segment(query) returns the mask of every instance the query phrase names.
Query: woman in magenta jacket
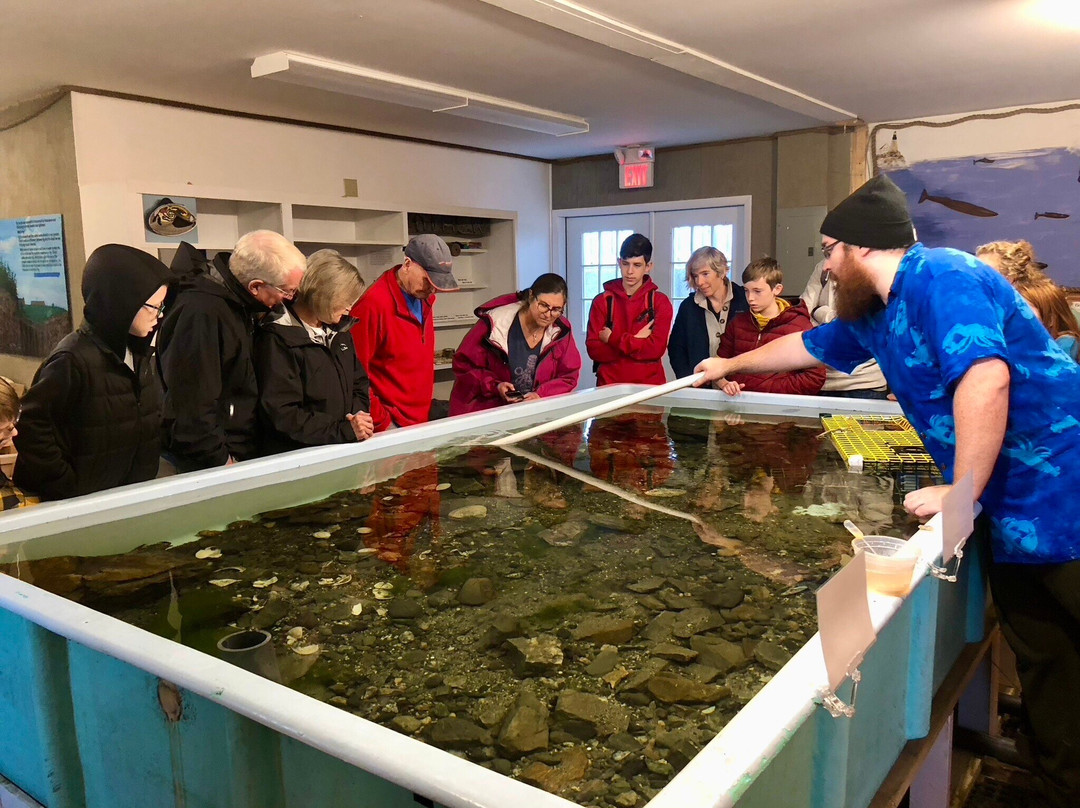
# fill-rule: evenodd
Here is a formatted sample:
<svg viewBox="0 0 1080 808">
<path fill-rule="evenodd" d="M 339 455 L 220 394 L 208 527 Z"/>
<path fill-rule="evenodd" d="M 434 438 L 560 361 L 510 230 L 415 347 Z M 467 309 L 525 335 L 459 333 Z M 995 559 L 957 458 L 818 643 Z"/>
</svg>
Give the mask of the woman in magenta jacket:
<svg viewBox="0 0 1080 808">
<path fill-rule="evenodd" d="M 540 276 L 528 290 L 495 298 L 475 310 L 479 320 L 462 341 L 453 360 L 455 383 L 450 399 L 450 416 L 573 391 L 577 385 L 581 362 L 569 322 L 563 316 L 567 298 L 566 282 L 559 276 L 549 273 Z"/>
</svg>

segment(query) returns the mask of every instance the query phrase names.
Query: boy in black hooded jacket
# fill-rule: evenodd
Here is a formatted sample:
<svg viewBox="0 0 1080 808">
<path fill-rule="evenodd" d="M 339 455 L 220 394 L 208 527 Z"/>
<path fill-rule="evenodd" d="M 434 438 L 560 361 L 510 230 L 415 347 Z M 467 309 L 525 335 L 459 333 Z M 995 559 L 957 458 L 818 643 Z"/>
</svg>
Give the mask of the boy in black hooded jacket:
<svg viewBox="0 0 1080 808">
<path fill-rule="evenodd" d="M 14 472 L 14 483 L 44 499 L 61 499 L 155 478 L 158 467 L 162 396 L 152 357 L 152 334 L 159 323 L 170 272 L 158 259 L 127 245 L 107 244 L 95 250 L 88 258 L 83 276 L 84 323 L 61 341 L 42 364 L 23 400 L 16 445 L 19 453 Z"/>
</svg>

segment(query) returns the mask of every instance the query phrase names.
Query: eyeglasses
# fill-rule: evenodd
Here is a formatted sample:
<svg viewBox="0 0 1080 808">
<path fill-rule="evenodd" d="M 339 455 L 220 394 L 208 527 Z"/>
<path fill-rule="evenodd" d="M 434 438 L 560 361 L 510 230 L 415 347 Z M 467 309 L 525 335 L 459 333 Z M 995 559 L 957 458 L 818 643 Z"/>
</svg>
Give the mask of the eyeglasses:
<svg viewBox="0 0 1080 808">
<path fill-rule="evenodd" d="M 535 300 L 536 304 L 542 314 L 546 314 L 550 313 L 556 316 L 561 316 L 564 311 L 564 307 L 553 307 L 540 300 Z"/>
<path fill-rule="evenodd" d="M 298 290 L 299 289 L 284 289 L 264 281 L 264 285 L 275 290 L 286 300 L 292 300 L 295 296 Z"/>
<path fill-rule="evenodd" d="M 826 260 L 830 259 L 833 252 L 842 242 L 837 240 L 827 245 L 823 244 L 822 247 L 822 254 Z"/>
<path fill-rule="evenodd" d="M 143 303 L 142 307 L 155 311 L 157 317 L 159 318 L 163 316 L 165 307 L 164 303 L 160 305 L 156 305 L 149 303 Z"/>
</svg>

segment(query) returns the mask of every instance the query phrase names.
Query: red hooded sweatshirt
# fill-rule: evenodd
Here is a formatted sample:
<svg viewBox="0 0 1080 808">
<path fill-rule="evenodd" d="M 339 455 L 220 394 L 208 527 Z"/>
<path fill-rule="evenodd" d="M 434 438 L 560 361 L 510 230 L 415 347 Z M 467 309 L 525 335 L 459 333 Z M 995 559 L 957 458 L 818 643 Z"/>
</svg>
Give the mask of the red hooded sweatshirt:
<svg viewBox="0 0 1080 808">
<path fill-rule="evenodd" d="M 814 326 L 804 302 L 800 300 L 798 304 L 786 308 L 760 328 L 752 312 L 746 311 L 734 315 L 721 338 L 717 353 L 719 357 L 728 358 L 747 352 L 787 334 L 808 331 Z M 817 395 L 823 386 L 827 370 L 820 366 L 796 371 L 767 374 L 731 374 L 727 379 L 743 384 L 746 391 L 792 394 Z"/>
<path fill-rule="evenodd" d="M 662 360 L 667 348 L 673 317 L 673 309 L 669 298 L 660 292 L 649 275 L 632 297 L 627 296 L 621 279 L 615 279 L 604 284 L 604 291 L 593 300 L 589 317 L 586 344 L 588 354 L 597 364 L 597 385 L 620 383 L 662 384 L 667 380 Z M 641 339 L 634 337 L 651 319 L 654 323 L 651 336 Z M 610 326 L 612 332 L 607 344 L 599 338 L 599 331 Z M 609 326 L 609 306 L 611 313 Z"/>
<path fill-rule="evenodd" d="M 512 381 L 508 355 L 508 333 L 514 318 L 518 316 L 521 304 L 516 294 L 508 294 L 496 298 L 477 308 L 475 312 L 479 320 L 468 333 L 455 353 L 453 364 L 455 383 L 450 399 L 450 416 L 496 407 L 506 403 L 496 390 L 499 383 Z M 561 316 L 545 331 L 541 344 L 541 352 L 535 374 L 534 391 L 542 397 L 571 392 L 577 385 L 581 362 L 569 322 Z"/>
<path fill-rule="evenodd" d="M 392 425 L 405 426 L 428 421 L 434 386 L 434 333 L 433 312 L 434 294 L 422 302 L 425 322 L 420 323 L 409 309 L 397 280 L 398 265 L 383 273 L 360 299 L 349 314 L 358 321 L 351 331 L 357 357 L 367 372 L 370 383 L 371 414 L 376 431 L 384 431 Z"/>
</svg>

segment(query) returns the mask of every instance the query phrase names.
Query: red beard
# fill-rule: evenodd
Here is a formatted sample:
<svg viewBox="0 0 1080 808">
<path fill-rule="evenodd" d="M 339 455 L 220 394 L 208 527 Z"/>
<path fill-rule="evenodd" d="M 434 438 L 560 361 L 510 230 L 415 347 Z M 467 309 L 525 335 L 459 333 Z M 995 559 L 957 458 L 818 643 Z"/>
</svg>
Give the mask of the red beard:
<svg viewBox="0 0 1080 808">
<path fill-rule="evenodd" d="M 838 318 L 845 321 L 856 321 L 882 307 L 882 303 L 872 279 L 866 269 L 858 264 L 845 245 L 842 248 L 844 252 L 838 272 L 833 272 L 835 291 L 834 309 Z"/>
</svg>

